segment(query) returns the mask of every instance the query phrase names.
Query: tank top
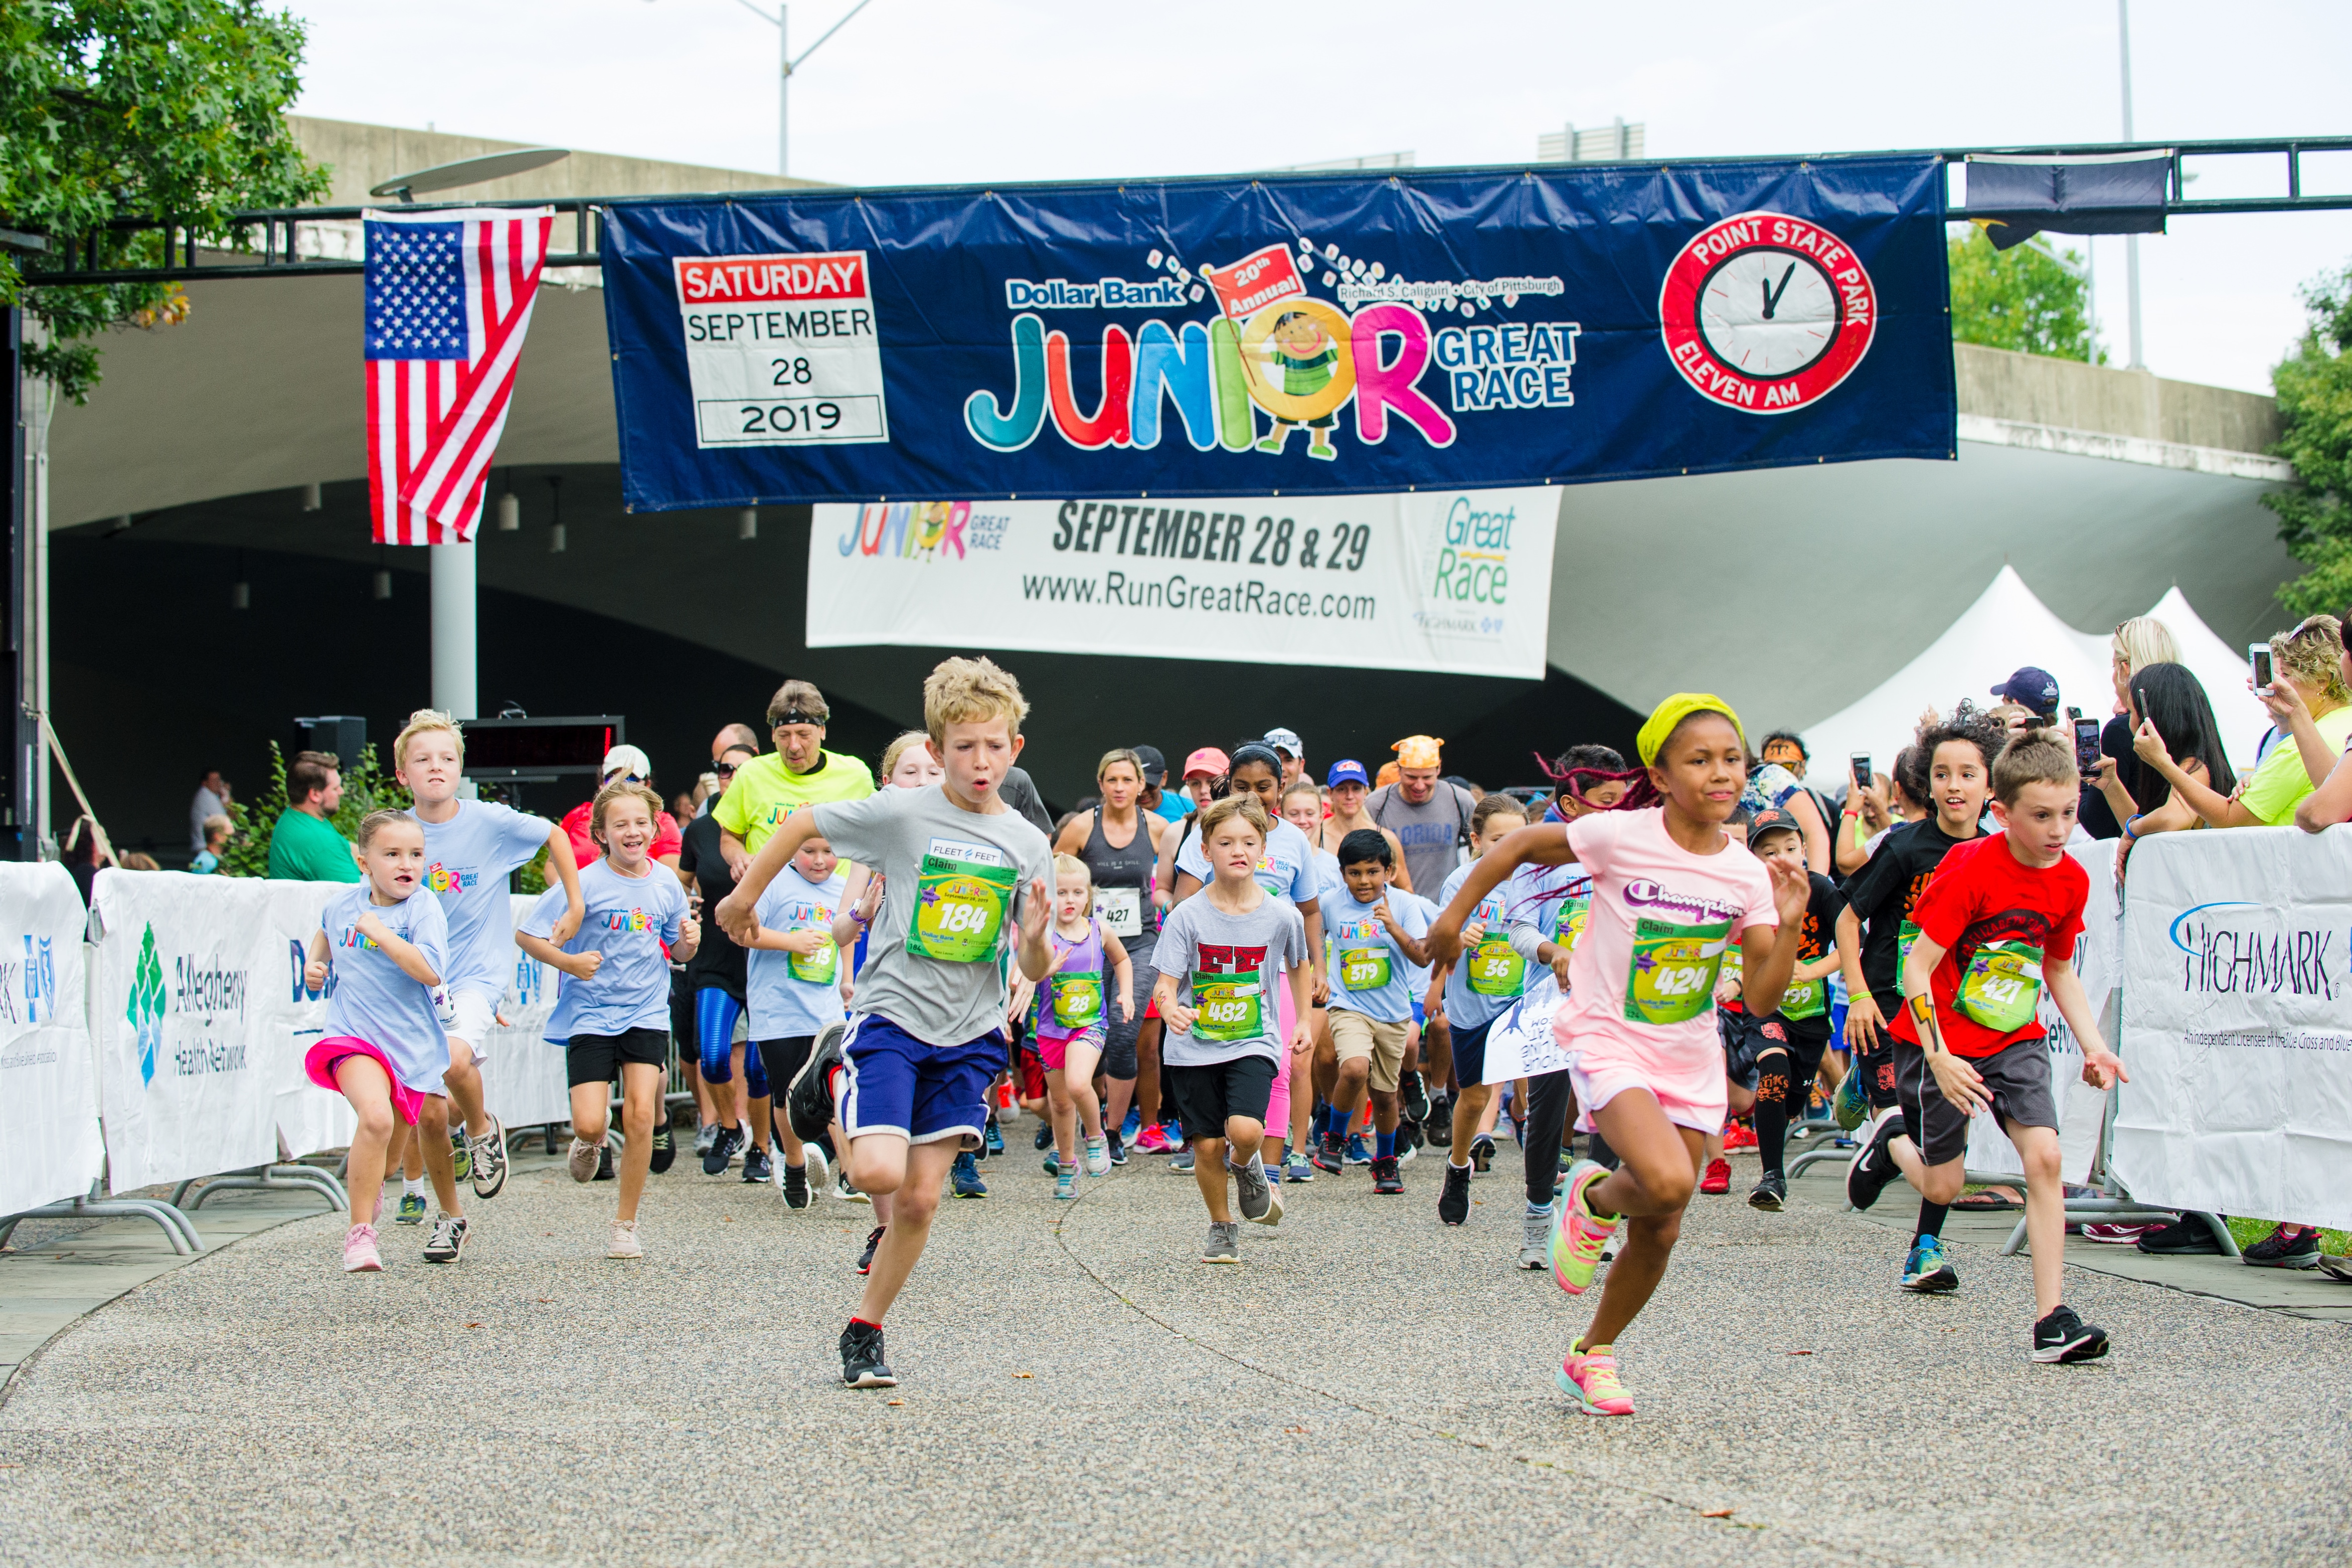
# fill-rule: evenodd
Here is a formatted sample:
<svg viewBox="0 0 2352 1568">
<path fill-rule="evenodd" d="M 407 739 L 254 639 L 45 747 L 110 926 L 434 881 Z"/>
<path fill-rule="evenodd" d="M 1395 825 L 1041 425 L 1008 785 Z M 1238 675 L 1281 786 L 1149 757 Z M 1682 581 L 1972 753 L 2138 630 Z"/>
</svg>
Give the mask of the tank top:
<svg viewBox="0 0 2352 1568">
<path fill-rule="evenodd" d="M 1158 863 L 1150 832 L 1151 815 L 1139 811 L 1134 836 L 1124 849 L 1111 845 L 1104 835 L 1104 812 L 1097 809 L 1092 828 L 1079 856 L 1089 869 L 1095 890 L 1095 914 L 1101 925 L 1130 947 L 1139 942 L 1149 946 L 1160 928 L 1160 915 L 1150 897 Z"/>
<path fill-rule="evenodd" d="M 1089 920 L 1087 935 L 1074 941 L 1049 928 L 1048 934 L 1057 965 L 1037 988 L 1034 1019 L 1036 1033 L 1062 1040 L 1107 1023 L 1107 968 L 1100 921 Z"/>
</svg>

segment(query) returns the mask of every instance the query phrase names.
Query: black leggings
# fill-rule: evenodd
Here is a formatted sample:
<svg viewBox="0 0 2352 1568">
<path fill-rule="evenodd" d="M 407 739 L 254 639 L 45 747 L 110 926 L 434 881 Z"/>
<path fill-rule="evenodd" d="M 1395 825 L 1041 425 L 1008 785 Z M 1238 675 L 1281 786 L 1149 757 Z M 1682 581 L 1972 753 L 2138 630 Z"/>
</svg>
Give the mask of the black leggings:
<svg viewBox="0 0 2352 1568">
<path fill-rule="evenodd" d="M 1549 1204 L 1553 1199 L 1568 1114 L 1573 1098 L 1569 1072 L 1563 1071 L 1530 1077 L 1524 1128 L 1525 1180 L 1528 1203 L 1538 1206 Z"/>
</svg>

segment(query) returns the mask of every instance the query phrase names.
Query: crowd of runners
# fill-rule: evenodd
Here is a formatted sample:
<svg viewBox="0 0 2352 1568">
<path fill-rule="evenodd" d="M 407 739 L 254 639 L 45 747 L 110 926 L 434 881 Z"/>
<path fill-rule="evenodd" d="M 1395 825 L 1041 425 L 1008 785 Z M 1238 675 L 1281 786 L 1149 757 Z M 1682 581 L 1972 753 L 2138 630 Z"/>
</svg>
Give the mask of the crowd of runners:
<svg viewBox="0 0 2352 1568">
<path fill-rule="evenodd" d="M 1343 758 L 1314 774 L 1293 730 L 1189 753 L 1174 778 L 1152 747 L 1105 751 L 1084 809 L 1052 821 L 1019 765 L 1027 706 L 1013 677 L 989 660 L 951 658 L 924 683 L 924 727 L 892 743 L 877 769 L 824 747 L 828 708 L 814 685 L 788 681 L 767 712 L 774 749 L 738 725 L 714 744 L 715 793 L 681 831 L 626 756 L 587 809 L 585 862 L 562 827 L 463 791 L 462 727 L 419 711 L 393 746 L 414 809 L 368 816 L 357 839 L 364 878 L 330 904 L 310 953 L 310 984 L 333 987 L 309 1072 L 356 1110 L 345 1270 L 381 1270 L 384 1179 L 404 1171 L 395 1221 L 429 1224 L 423 1259 L 458 1262 L 471 1225 L 458 1186 L 488 1200 L 506 1181 L 505 1131 L 484 1106 L 478 1061 L 519 947 L 561 975 L 547 1038 L 566 1051 L 574 1180 L 618 1179 L 607 1254 L 637 1260 L 648 1176 L 669 1169 L 672 1041 L 703 1107 L 692 1150 L 705 1176 L 774 1184 L 783 1215 L 839 1200 L 872 1206 L 860 1297 L 837 1345 L 847 1385 L 890 1386 L 884 1322 L 918 1265 L 943 1197 L 977 1198 L 1028 1167 L 1004 1143 L 1025 1112 L 1045 1178 L 1062 1200 L 1139 1159 L 1190 1172 L 1207 1218 L 1202 1262 L 1239 1263 L 1245 1227 L 1311 1223 L 1293 1186 L 1356 1180 L 1446 1227 L 1466 1223 L 1473 1186 L 1507 1136 L 1524 1148 L 1525 1199 L 1514 1260 L 1591 1301 L 1557 1377 L 1583 1412 L 1630 1415 L 1614 1347 L 1660 1283 L 1693 1194 L 1727 1186 L 1727 1137 L 1759 1153 L 1754 1207 L 1781 1209 L 1790 1128 L 1828 1117 L 1853 1132 L 1848 1197 L 1867 1207 L 1897 1178 L 1917 1189 L 1919 1221 L 1898 1279 L 1915 1292 L 1958 1287 L 1939 1240 L 1973 1113 L 1990 1112 L 2021 1155 L 2033 1269 L 2032 1357 L 2067 1363 L 2104 1354 L 2107 1338 L 2062 1302 L 2064 1227 L 2051 1066 L 2038 1006 L 2046 992 L 2102 1087 L 2122 1073 L 2071 965 L 2089 882 L 2067 852 L 2083 782 L 2067 736 L 1961 708 L 1922 727 L 1897 779 L 1833 803 L 1801 786 L 1801 742 L 1776 734 L 1756 753 L 1729 704 L 1702 693 L 1670 696 L 1641 727 L 1634 756 L 1578 743 L 1547 764 L 1550 788 L 1489 793 L 1444 775 L 1440 739 L 1408 736 L 1378 768 Z M 510 928 L 504 888 L 543 852 L 547 893 Z"/>
</svg>

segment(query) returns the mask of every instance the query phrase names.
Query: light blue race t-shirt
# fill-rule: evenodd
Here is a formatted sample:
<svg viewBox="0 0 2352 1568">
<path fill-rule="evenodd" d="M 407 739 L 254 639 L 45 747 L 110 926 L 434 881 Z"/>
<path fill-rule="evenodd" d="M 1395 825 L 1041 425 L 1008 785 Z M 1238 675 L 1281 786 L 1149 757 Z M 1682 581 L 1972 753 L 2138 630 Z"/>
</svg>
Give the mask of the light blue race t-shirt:
<svg viewBox="0 0 2352 1568">
<path fill-rule="evenodd" d="M 665 947 L 677 941 L 689 905 L 677 877 L 659 862 L 649 862 L 646 875 L 626 878 L 602 858 L 579 873 L 585 915 L 578 933 L 561 948 L 567 953 L 602 952 L 604 961 L 595 975 L 585 980 L 562 975 L 557 1000 L 545 1028 L 548 1040 L 565 1044 L 574 1035 L 615 1036 L 635 1028 L 668 1030 L 670 974 Z M 547 940 L 567 904 L 562 888 L 550 887 L 520 924 L 521 932 Z"/>
<path fill-rule="evenodd" d="M 448 923 L 451 968 L 442 977 L 452 991 L 485 991 L 494 998 L 503 995 L 515 961 L 510 936 L 509 874 L 533 859 L 554 830 L 548 821 L 492 801 L 459 800 L 457 815 L 439 825 L 416 818 L 425 833 L 425 868 L 422 886 L 440 903 Z"/>
<path fill-rule="evenodd" d="M 1400 910 L 1400 918 L 1416 936 L 1425 936 L 1428 927 L 1441 912 L 1443 905 L 1416 894 L 1391 886 L 1387 893 L 1392 907 Z M 1417 1000 L 1426 996 L 1433 970 L 1430 965 L 1414 965 L 1408 963 L 1407 968 L 1412 998 Z M 1417 930 L 1402 912 L 1408 905 L 1418 913 L 1421 924 Z"/>
<path fill-rule="evenodd" d="M 1356 1012 L 1380 1021 L 1402 1023 L 1411 1020 L 1413 982 L 1410 962 L 1376 914 L 1377 903 L 1364 904 L 1350 894 L 1330 898 L 1320 907 L 1330 953 L 1330 1009 Z M 1402 930 L 1417 939 L 1427 935 L 1426 902 L 1390 888 L 1384 896 Z"/>
<path fill-rule="evenodd" d="M 363 882 L 337 890 L 323 908 L 320 924 L 330 944 L 325 1037 L 347 1036 L 364 1040 L 383 1051 L 407 1088 L 436 1095 L 444 1093 L 443 1074 L 450 1061 L 436 991 L 408 976 L 375 941 L 356 930 L 360 917 L 372 913 L 390 933 L 417 947 L 436 974 L 446 977 L 449 939 L 446 915 L 436 900 L 416 892 L 396 904 L 380 907 L 372 902 L 371 884 Z"/>
<path fill-rule="evenodd" d="M 1294 905 L 1318 900 L 1322 894 L 1313 848 L 1304 833 L 1290 822 L 1277 818 L 1258 862 L 1255 877 L 1265 890 Z M 1206 858 L 1197 825 L 1187 835 L 1176 859 L 1177 869 L 1196 877 L 1204 885 L 1213 880 L 1214 873 Z"/>
<path fill-rule="evenodd" d="M 1489 1023 L 1509 1009 L 1525 991 L 1528 981 L 1527 962 L 1509 945 L 1508 883 L 1488 892 L 1465 922 L 1484 926 L 1482 941 L 1474 946 L 1465 940 L 1463 951 L 1450 967 L 1444 994 L 1446 1019 L 1450 1027 L 1468 1030 Z M 1441 889 L 1440 906 L 1450 906 L 1475 862 L 1455 868 Z"/>
<path fill-rule="evenodd" d="M 762 931 L 821 930 L 828 933 L 824 946 L 806 956 L 757 946 L 747 950 L 746 999 L 751 1040 L 757 1041 L 814 1035 L 846 1017 L 839 989 L 845 958 L 830 940 L 830 927 L 842 904 L 847 877 L 838 871 L 824 883 L 814 884 L 803 877 L 795 864 L 787 863 L 769 884 L 754 908 Z"/>
</svg>

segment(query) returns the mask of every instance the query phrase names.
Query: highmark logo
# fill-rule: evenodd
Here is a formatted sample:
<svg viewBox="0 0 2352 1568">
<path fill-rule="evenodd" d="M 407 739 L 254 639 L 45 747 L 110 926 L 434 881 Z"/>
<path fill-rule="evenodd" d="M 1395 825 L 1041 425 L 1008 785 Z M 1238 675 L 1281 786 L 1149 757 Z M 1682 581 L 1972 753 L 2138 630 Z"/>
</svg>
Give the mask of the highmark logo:
<svg viewBox="0 0 2352 1568">
<path fill-rule="evenodd" d="M 168 1004 L 152 922 L 145 926 L 140 951 L 133 966 L 126 1017 L 134 1031 L 139 1046 L 142 1086 L 152 1084 L 163 1033 L 162 1024 Z"/>
<path fill-rule="evenodd" d="M 2269 906 L 2244 901 L 2218 901 L 2190 907 L 2173 919 L 2167 931 L 2171 943 L 2183 954 L 2183 993 L 2221 994 L 2284 993 L 2333 999 L 2345 978 L 2342 958 L 2335 954 L 2336 929 L 2293 925 L 2271 918 Z"/>
</svg>

